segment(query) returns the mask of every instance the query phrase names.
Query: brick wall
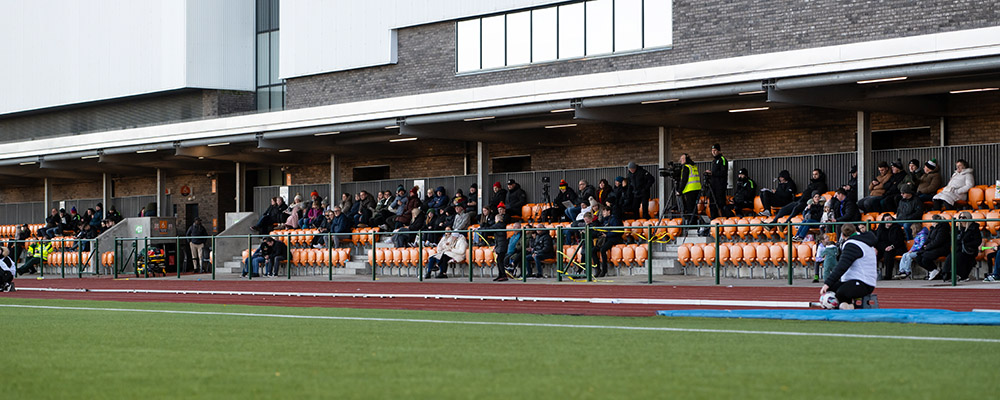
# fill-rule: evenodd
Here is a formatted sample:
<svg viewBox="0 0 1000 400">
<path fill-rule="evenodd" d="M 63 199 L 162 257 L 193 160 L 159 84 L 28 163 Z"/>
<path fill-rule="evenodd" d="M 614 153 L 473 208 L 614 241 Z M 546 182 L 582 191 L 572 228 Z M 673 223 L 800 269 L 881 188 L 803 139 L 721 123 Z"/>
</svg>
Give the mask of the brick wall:
<svg viewBox="0 0 1000 400">
<path fill-rule="evenodd" d="M 995 143 L 1000 142 L 1000 91 L 969 93 L 949 96 L 950 103 L 949 107 L 952 112 L 959 115 L 946 117 L 946 145 L 962 145 L 982 143 Z"/>
<path fill-rule="evenodd" d="M 443 22 L 398 30 L 398 64 L 289 79 L 287 84 L 286 108 L 298 108 L 539 79 L 676 64 L 774 52 L 994 26 L 1000 24 L 1000 10 L 993 1 L 969 0 L 938 2 L 904 0 L 862 1 L 823 0 L 804 2 L 772 1 L 674 0 L 674 41 L 672 49 L 619 56 L 539 64 L 531 67 L 462 75 L 455 75 L 455 22 Z"/>
</svg>

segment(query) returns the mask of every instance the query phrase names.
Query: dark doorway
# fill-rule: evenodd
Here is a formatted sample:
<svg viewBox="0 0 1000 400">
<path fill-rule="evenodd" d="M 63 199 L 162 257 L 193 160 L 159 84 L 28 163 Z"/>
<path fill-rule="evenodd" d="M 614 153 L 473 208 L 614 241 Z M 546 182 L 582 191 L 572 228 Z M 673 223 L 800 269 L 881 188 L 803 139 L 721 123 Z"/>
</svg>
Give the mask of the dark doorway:
<svg viewBox="0 0 1000 400">
<path fill-rule="evenodd" d="M 199 217 L 199 206 L 196 202 L 195 204 L 185 204 L 185 231 L 188 227 L 192 226 L 195 218 Z"/>
<path fill-rule="evenodd" d="M 352 180 L 355 182 L 390 179 L 390 169 L 388 165 L 380 165 L 378 166 L 371 166 L 357 167 L 353 168 Z"/>
<path fill-rule="evenodd" d="M 492 172 L 495 173 L 522 172 L 531 170 L 531 158 L 528 154 L 524 156 L 496 157 L 492 159 Z"/>
<path fill-rule="evenodd" d="M 931 131 L 930 127 L 916 127 L 909 128 L 882 130 L 872 130 L 872 150 L 882 150 L 921 147 L 931 146 L 934 142 L 928 142 L 931 138 Z"/>
</svg>

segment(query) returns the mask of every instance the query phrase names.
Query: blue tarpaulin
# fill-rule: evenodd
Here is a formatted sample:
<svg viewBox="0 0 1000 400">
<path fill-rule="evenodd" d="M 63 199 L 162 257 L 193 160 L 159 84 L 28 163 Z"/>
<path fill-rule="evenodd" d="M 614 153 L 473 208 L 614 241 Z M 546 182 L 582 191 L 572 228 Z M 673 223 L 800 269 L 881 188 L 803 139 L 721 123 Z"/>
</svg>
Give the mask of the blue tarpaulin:
<svg viewBox="0 0 1000 400">
<path fill-rule="evenodd" d="M 849 310 L 823 310 L 819 309 L 799 310 L 670 310 L 658 311 L 658 315 L 674 317 L 733 318 L 823 321 L 911 323 L 957 325 L 1000 325 L 1000 313 L 990 312 L 961 312 L 939 309 L 871 309 Z"/>
</svg>

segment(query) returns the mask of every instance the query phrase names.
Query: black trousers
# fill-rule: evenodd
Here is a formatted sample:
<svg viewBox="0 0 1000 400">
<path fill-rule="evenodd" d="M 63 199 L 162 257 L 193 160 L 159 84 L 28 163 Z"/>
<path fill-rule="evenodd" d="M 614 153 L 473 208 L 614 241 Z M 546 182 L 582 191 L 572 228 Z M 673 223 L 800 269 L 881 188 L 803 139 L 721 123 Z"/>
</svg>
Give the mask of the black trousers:
<svg viewBox="0 0 1000 400">
<path fill-rule="evenodd" d="M 41 257 L 29 257 L 26 261 L 21 267 L 17 269 L 17 274 L 22 275 L 29 271 L 32 273 L 38 272 L 37 271 L 35 266 L 41 263 Z"/>
<path fill-rule="evenodd" d="M 635 197 L 633 201 L 637 203 L 632 207 L 638 211 L 637 219 L 644 219 L 649 218 L 649 203 L 650 197 L 649 193 L 644 195 Z"/>
<path fill-rule="evenodd" d="M 861 298 L 870 294 L 874 291 L 874 287 L 866 284 L 858 280 L 851 280 L 844 282 L 838 282 L 829 289 L 835 291 L 838 301 L 842 302 L 850 302 L 857 298 Z"/>
<path fill-rule="evenodd" d="M 968 278 L 971 271 L 975 266 L 976 262 L 976 255 L 972 255 L 964 253 L 956 249 L 956 272 L 959 279 L 964 279 Z M 942 279 L 950 279 L 951 263 L 951 255 L 949 254 L 945 261 L 942 270 Z"/>
<path fill-rule="evenodd" d="M 907 251 L 904 249 L 894 249 L 892 252 L 878 251 L 878 257 L 882 262 L 884 266 L 885 270 L 883 275 L 886 280 L 890 279 L 893 275 L 894 270 L 896 263 L 895 256 L 900 256 Z"/>
<path fill-rule="evenodd" d="M 713 178 L 710 183 L 711 192 L 713 196 L 710 200 L 711 213 L 713 218 L 720 217 L 724 208 L 728 203 L 726 195 L 726 187 L 727 185 L 724 179 L 715 179 Z"/>
<path fill-rule="evenodd" d="M 692 225 L 698 224 L 699 220 L 698 216 L 696 215 L 697 209 L 697 204 L 700 193 L 697 191 L 692 191 L 687 193 L 682 194 L 683 206 L 683 214 L 687 215 L 686 223 Z"/>
<path fill-rule="evenodd" d="M 792 202 L 784 202 L 777 199 L 774 193 L 770 191 L 761 191 L 760 194 L 762 205 L 765 211 L 769 211 L 773 207 L 783 207 Z"/>
<path fill-rule="evenodd" d="M 936 259 L 950 255 L 948 248 L 942 248 L 940 249 L 934 249 L 926 251 L 921 251 L 916 259 L 918 265 L 922 268 L 928 271 L 931 271 L 937 268 Z"/>
<path fill-rule="evenodd" d="M 3 271 L 0 271 L 0 286 L 3 286 L 13 281 L 13 274 L 10 272 L 5 270 L 1 270 Z"/>
</svg>

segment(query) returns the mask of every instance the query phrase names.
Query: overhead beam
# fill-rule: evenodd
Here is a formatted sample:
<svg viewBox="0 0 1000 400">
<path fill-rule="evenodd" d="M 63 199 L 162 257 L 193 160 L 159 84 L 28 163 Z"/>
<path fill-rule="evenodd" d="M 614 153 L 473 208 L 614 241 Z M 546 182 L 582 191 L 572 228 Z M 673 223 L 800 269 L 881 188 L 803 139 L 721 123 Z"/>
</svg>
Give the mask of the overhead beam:
<svg viewBox="0 0 1000 400">
<path fill-rule="evenodd" d="M 873 97 L 874 90 L 857 85 L 851 86 L 847 85 L 833 87 L 786 90 L 779 90 L 773 87 L 768 88 L 767 99 L 769 103 L 789 104 L 854 111 L 860 110 L 892 113 L 896 114 L 930 116 L 941 116 L 947 114 L 946 102 L 933 96 L 881 97 Z"/>
</svg>

